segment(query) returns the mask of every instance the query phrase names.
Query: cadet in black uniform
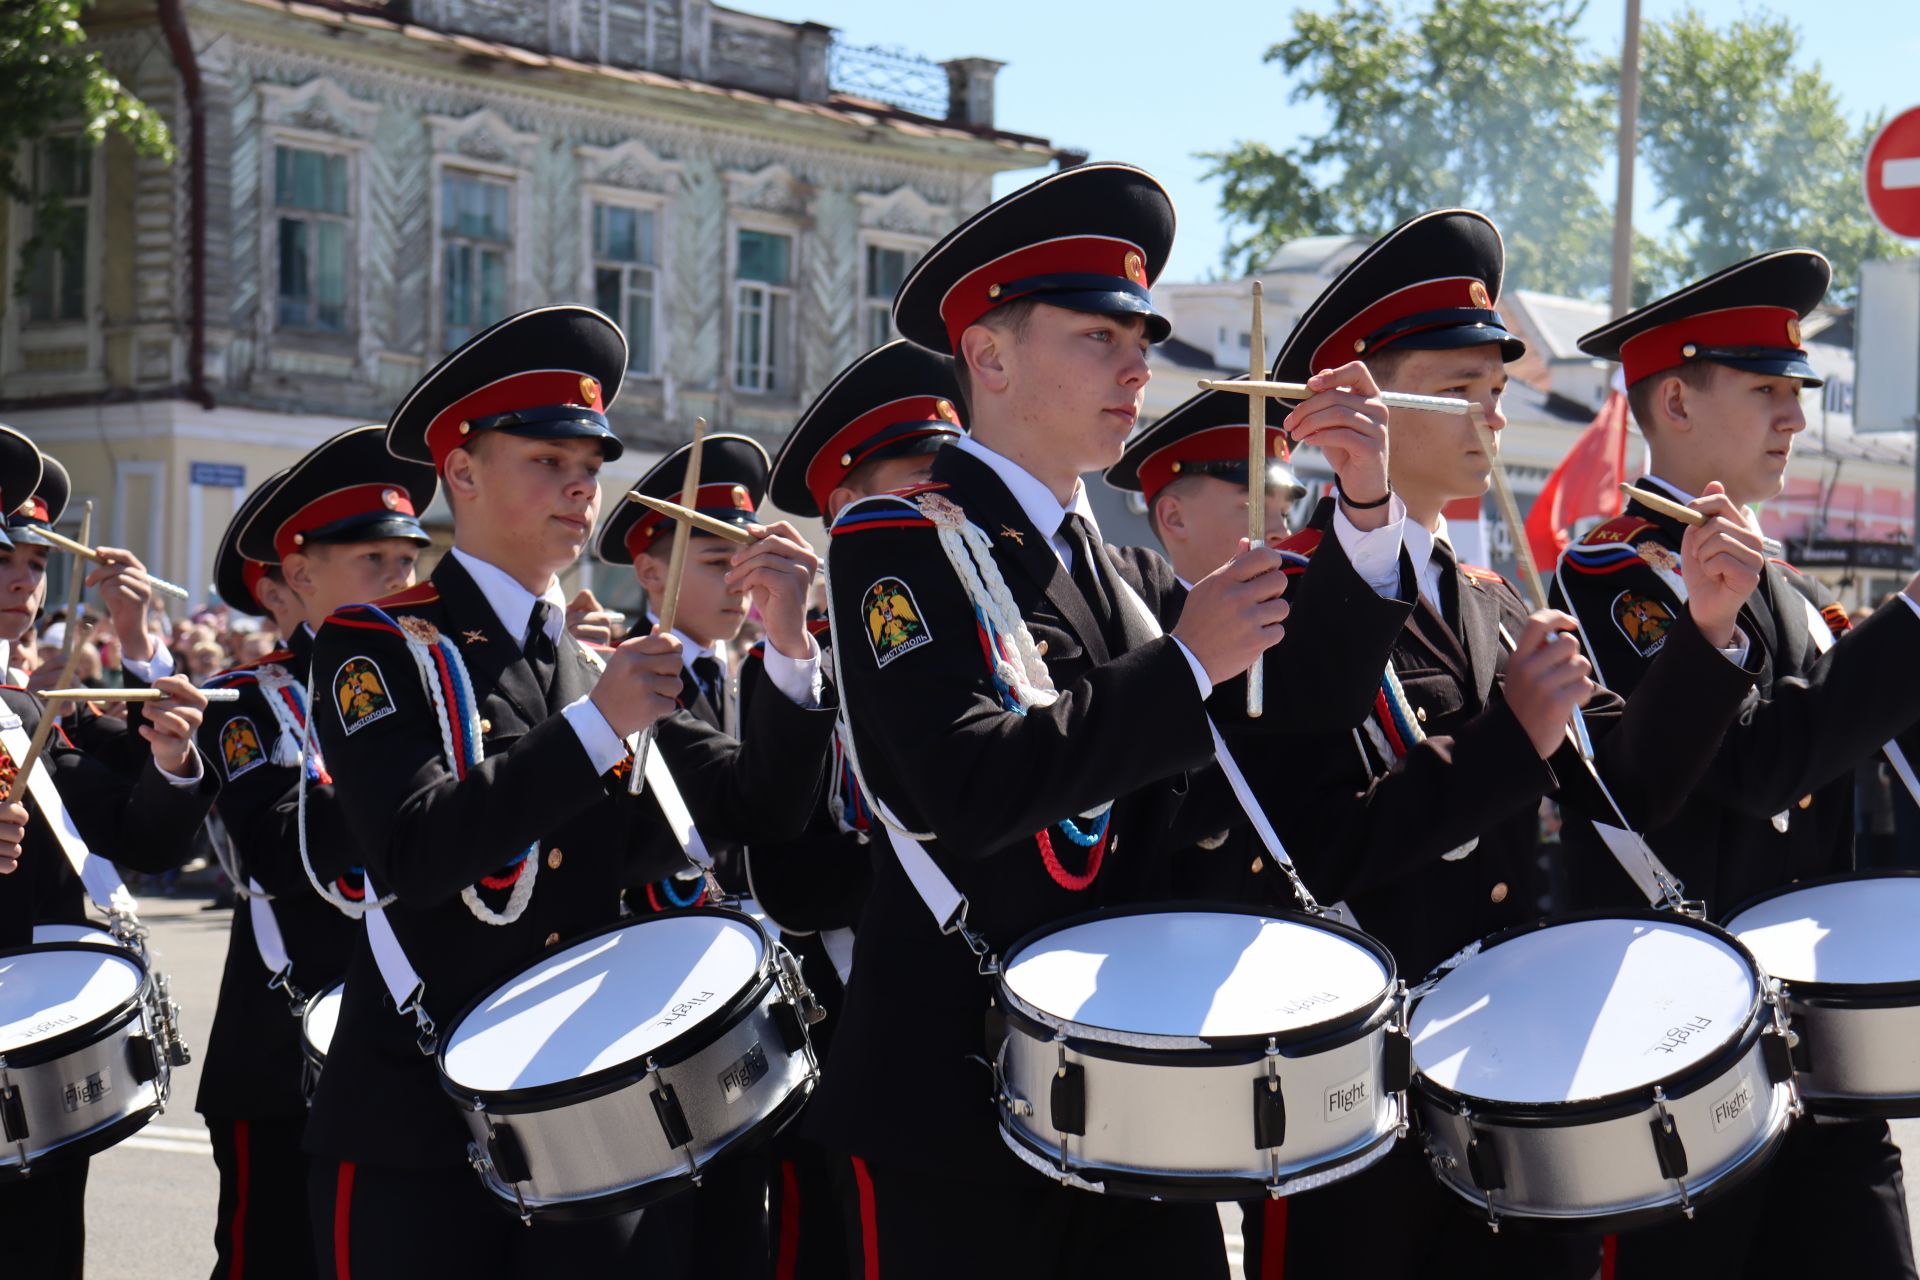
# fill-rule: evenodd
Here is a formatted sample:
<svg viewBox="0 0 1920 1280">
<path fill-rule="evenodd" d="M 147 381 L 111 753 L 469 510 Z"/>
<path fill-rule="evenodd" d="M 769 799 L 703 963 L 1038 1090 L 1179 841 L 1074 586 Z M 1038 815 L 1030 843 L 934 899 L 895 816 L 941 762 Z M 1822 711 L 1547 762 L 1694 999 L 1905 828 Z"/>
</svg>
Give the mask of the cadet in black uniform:
<svg viewBox="0 0 1920 1280">
<path fill-rule="evenodd" d="M 1366 418 L 1388 427 L 1390 491 L 1340 492 L 1286 548 L 1316 565 L 1329 558 L 1348 563 L 1378 591 L 1412 601 L 1412 614 L 1378 674 L 1371 713 L 1335 732 L 1260 737 L 1275 764 L 1248 770 L 1256 788 L 1289 819 L 1284 838 L 1304 880 L 1323 901 L 1343 899 L 1360 926 L 1392 949 L 1402 977 L 1413 983 L 1461 948 L 1540 913 L 1523 889 L 1537 850 L 1537 804 L 1546 793 L 1581 811 L 1607 811 L 1565 731 L 1570 714 L 1582 704 L 1597 747 L 1595 765 L 1630 816 L 1673 813 L 1704 766 L 1697 744 L 1714 741 L 1737 712 L 1752 675 L 1716 648 L 1730 643 L 1734 613 L 1760 568 L 1759 540 L 1723 524 L 1705 525 L 1688 540 L 1685 574 L 1699 585 L 1648 696 L 1627 706 L 1594 684 L 1564 615 L 1532 613 L 1497 573 L 1456 562 L 1441 511 L 1447 501 L 1485 493 L 1492 464 L 1469 417 L 1383 407 L 1376 388 L 1478 401 L 1498 439 L 1506 363 L 1524 352 L 1494 309 L 1504 270 L 1499 233 L 1481 214 L 1450 209 L 1415 217 L 1365 250 L 1307 310 L 1275 360 L 1274 379 L 1307 383 L 1317 393 L 1290 411 L 1282 426 L 1296 435 Z M 1463 1273 L 1586 1280 L 1599 1262 L 1598 1238 L 1491 1233 L 1432 1178 L 1416 1141 L 1405 1141 L 1370 1169 L 1335 1185 L 1264 1205 L 1247 1254 L 1255 1274 L 1407 1276 L 1429 1273 L 1436 1257 Z M 1345 512 L 1376 503 L 1403 517 L 1375 532 L 1354 531 Z M 1285 884 L 1267 875 L 1260 890 L 1285 902 Z M 1395 1231 L 1366 1234 L 1390 1205 Z"/>
<path fill-rule="evenodd" d="M 419 589 L 334 613 L 315 639 L 316 722 L 325 759 L 369 873 L 368 892 L 393 896 L 383 918 L 421 979 L 421 1010 L 443 1029 L 476 993 L 522 970 L 562 940 L 617 920 L 622 886 L 669 873 L 685 856 L 650 795 L 628 796 L 626 739 L 650 723 L 701 829 L 728 839 L 792 836 L 804 824 L 823 774 L 833 714 L 783 697 L 760 699 L 743 747 L 675 709 L 681 686 L 678 644 L 666 635 L 630 639 L 607 655 L 603 672 L 563 629 L 564 603 L 555 574 L 575 562 L 593 535 L 601 461 L 623 449 L 604 417 L 627 367 L 626 342 L 612 321 L 590 309 L 557 305 L 498 322 L 442 361 L 407 395 L 388 428 L 389 451 L 437 467 L 454 516 L 454 547 Z M 379 1277 L 607 1274 L 632 1239 L 634 1212 L 574 1225 L 522 1227 L 467 1168 L 468 1133 L 420 1046 L 416 1019 L 398 1014 L 364 939 L 351 960 L 340 1019 L 308 1127 L 315 1233 L 324 1272 Z M 789 660 L 809 670 L 802 587 L 756 562 L 811 560 L 802 547 L 759 532 L 740 558 L 776 643 L 806 646 Z M 411 638 L 440 670 L 469 681 L 483 752 L 449 736 L 417 670 Z"/>
<path fill-rule="evenodd" d="M 224 774 L 219 810 L 233 844 L 237 896 L 226 959 L 196 1106 L 206 1119 L 222 1181 L 216 1230 L 216 1277 L 254 1274 L 296 1277 L 316 1274 L 307 1195 L 309 1160 L 301 1148 L 307 1112 L 300 1016 L 306 1000 L 341 980 L 361 926 L 351 913 L 365 900 L 355 852 L 322 760 L 307 738 L 312 631 L 305 620 L 325 617 L 334 607 L 412 586 L 414 558 L 429 539 L 413 514 L 430 504 L 436 487 L 433 469 L 388 455 L 382 427 L 369 425 L 336 436 L 254 491 L 231 519 L 214 563 L 220 597 L 237 612 L 271 617 L 287 647 L 206 682 L 238 691 L 239 701 L 219 706 L 201 726 L 201 748 Z"/>
<path fill-rule="evenodd" d="M 1149 346 L 1169 333 L 1147 292 L 1172 243 L 1173 208 L 1157 181 L 1128 165 L 1094 164 L 1054 174 L 985 209 L 941 241 L 912 271 L 895 303 L 895 324 L 911 342 L 956 356 L 972 434 L 937 453 L 928 487 L 847 505 L 834 525 L 829 557 L 837 673 L 851 718 L 857 774 L 877 816 L 922 835 L 881 858 L 857 938 L 845 1013 L 806 1131 L 843 1156 L 841 1197 L 864 1274 L 926 1276 L 1225 1275 L 1218 1220 L 1213 1207 L 1120 1200 L 1065 1188 L 1018 1162 L 997 1136 L 984 1023 L 989 991 L 963 938 L 943 935 L 899 859 L 923 855 L 971 901 L 970 928 L 1004 948 L 1034 927 L 1105 904 L 1166 897 L 1173 882 L 1162 841 L 1187 792 L 1187 772 L 1208 770 L 1212 753 L 1204 700 L 1279 639 L 1287 611 L 1278 552 L 1255 546 L 1184 594 L 1156 553 L 1108 549 L 1094 525 L 1079 474 L 1114 462 L 1139 412 Z M 1391 627 L 1370 659 L 1365 622 L 1350 616 L 1351 634 L 1269 664 L 1273 697 L 1319 715 L 1357 716 Z M 1302 593 L 1374 595 L 1359 582 L 1314 574 Z M 1154 619 L 1142 621 L 1127 595 L 1137 592 Z"/>
<path fill-rule="evenodd" d="M 46 768 L 87 845 L 134 869 L 158 873 L 184 862 L 219 784 L 193 747 L 206 699 L 184 679 L 170 676 L 159 685 L 170 698 L 145 704 L 139 734 L 149 749 L 139 773 L 132 780 L 76 748 L 55 731 L 34 768 Z M 0 1232 L 8 1273 L 59 1280 L 84 1274 L 86 1157 L 69 1156 L 38 1164 L 27 1179 L 0 1174 Z M 0 951 L 31 945 L 36 923 L 89 924 L 86 890 L 34 799 L 0 805 Z M 44 602 L 47 549 L 14 541 L 0 531 L 0 618 L 17 620 L 7 639 L 18 639 Z M 41 473 L 41 456 L 26 438 L 0 429 L 0 510 L 15 506 L 7 497 L 35 492 Z M 30 741 L 46 709 L 40 699 L 22 688 L 0 686 L 0 718 Z M 6 748 L 0 748 L 0 795 L 11 785 L 21 763 Z"/>
<path fill-rule="evenodd" d="M 1844 615 L 1820 583 L 1776 559 L 1738 618 L 1759 674 L 1755 694 L 1679 810 L 1643 832 L 1658 855 L 1716 920 L 1728 918 L 1748 898 L 1795 881 L 1853 868 L 1853 768 L 1920 718 L 1920 685 L 1910 659 L 1920 638 L 1920 579 L 1827 651 Z M 1638 483 L 1678 502 L 1715 490 L 1742 507 L 1777 496 L 1795 435 L 1807 425 L 1798 392 L 1822 385 L 1800 346 L 1799 322 L 1825 297 L 1831 269 L 1821 254 L 1800 249 L 1770 252 L 1728 268 L 1581 337 L 1582 351 L 1623 363 L 1630 407 L 1651 451 L 1650 475 Z M 1615 1273 L 1619 1278 L 1714 1273 L 1747 1277 L 1830 1275 L 1912 1277 L 1916 1272 L 1902 1186 L 1901 1158 L 1884 1121 L 1805 1117 L 1794 1125 L 1771 1169 L 1689 1221 L 1620 1237 Z M 1599 527 L 1565 552 L 1554 586 L 1576 617 L 1596 668 L 1609 685 L 1626 693 L 1649 680 L 1690 597 L 1673 561 L 1686 533 L 1679 522 L 1632 502 L 1622 516 Z M 1578 906 L 1604 907 L 1637 901 L 1632 887 L 1583 822 L 1565 826 Z"/>
</svg>

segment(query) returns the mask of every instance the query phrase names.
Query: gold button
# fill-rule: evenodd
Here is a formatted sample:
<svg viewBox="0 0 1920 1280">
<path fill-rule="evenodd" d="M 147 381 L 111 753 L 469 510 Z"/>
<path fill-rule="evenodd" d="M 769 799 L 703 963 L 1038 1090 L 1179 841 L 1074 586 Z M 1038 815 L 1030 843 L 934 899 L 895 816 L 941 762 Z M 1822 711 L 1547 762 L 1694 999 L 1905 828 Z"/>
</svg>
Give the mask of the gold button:
<svg viewBox="0 0 1920 1280">
<path fill-rule="evenodd" d="M 557 847 L 550 850 L 546 859 L 546 864 L 550 870 L 558 870 L 563 861 L 563 852 Z"/>
<path fill-rule="evenodd" d="M 1263 870 L 1264 866 L 1264 861 L 1262 857 L 1256 855 L 1251 864 L 1250 869 L 1252 873 L 1257 874 Z"/>
<path fill-rule="evenodd" d="M 1045 640 L 1041 640 L 1036 645 L 1036 656 L 1045 657 L 1048 651 L 1049 643 Z"/>
<path fill-rule="evenodd" d="M 560 936 L 557 932 L 552 932 L 546 938 L 544 942 L 544 946 L 551 947 L 558 943 Z"/>
<path fill-rule="evenodd" d="M 1427 714 L 1425 709 L 1422 707 L 1416 709 L 1416 719 L 1423 724 L 1427 721 Z"/>
<path fill-rule="evenodd" d="M 490 719 L 482 718 L 479 722 L 479 726 L 480 730 L 483 734 L 490 733 L 492 727 Z"/>
<path fill-rule="evenodd" d="M 1798 803 L 1798 807 L 1803 810 L 1809 809 L 1813 801 L 1813 794 L 1808 794 L 1801 799 Z"/>
<path fill-rule="evenodd" d="M 1507 883 L 1503 881 L 1495 884 L 1490 892 L 1490 900 L 1496 904 L 1504 902 L 1508 896 L 1509 890 Z"/>
</svg>

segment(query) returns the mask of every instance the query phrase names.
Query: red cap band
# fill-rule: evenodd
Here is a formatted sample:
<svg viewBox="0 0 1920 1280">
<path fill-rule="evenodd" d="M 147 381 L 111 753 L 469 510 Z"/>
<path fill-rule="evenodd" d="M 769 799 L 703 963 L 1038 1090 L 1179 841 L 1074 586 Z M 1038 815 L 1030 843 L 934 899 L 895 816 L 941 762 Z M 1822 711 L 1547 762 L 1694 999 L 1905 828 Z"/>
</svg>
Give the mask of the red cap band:
<svg viewBox="0 0 1920 1280">
<path fill-rule="evenodd" d="M 961 432 L 959 416 L 952 402 L 942 397 L 916 396 L 897 399 L 861 414 L 818 448 L 806 471 L 805 482 L 821 512 L 827 510 L 827 498 L 853 468 L 865 460 L 865 446 L 890 428 L 915 423 L 928 424 L 923 432 L 906 431 L 887 438 L 888 445 L 929 435 Z"/>
<path fill-rule="evenodd" d="M 1015 250 L 965 275 L 946 291 L 939 308 L 953 348 L 957 352 L 961 333 L 989 311 L 1022 295 L 1006 288 L 1023 280 L 1063 274 L 1081 274 L 1113 278 L 1116 288 L 1148 288 L 1143 250 L 1129 241 L 1103 236 L 1062 237 Z"/>
<path fill-rule="evenodd" d="M 274 535 L 275 550 L 282 558 L 303 549 L 306 533 L 363 515 L 417 515 L 406 490 L 396 486 L 376 483 L 358 485 L 333 491 L 304 506 L 283 522 Z"/>
<path fill-rule="evenodd" d="M 1460 309 L 1492 310 L 1492 302 L 1485 283 L 1477 277 L 1450 277 L 1411 284 L 1372 304 L 1329 336 L 1315 351 L 1310 364 L 1313 372 L 1338 367 L 1356 359 L 1361 359 L 1396 340 L 1423 331 L 1416 326 L 1374 343 L 1371 339 L 1376 332 L 1406 318 L 1426 313 Z M 1437 328 L 1458 322 L 1440 318 L 1431 327 Z"/>
<path fill-rule="evenodd" d="M 1646 377 L 1679 367 L 1695 358 L 1699 348 L 1765 348 L 1800 350 L 1801 332 L 1797 313 L 1791 308 L 1772 306 L 1747 306 L 1718 310 L 1687 317 L 1640 332 L 1622 343 L 1620 353 L 1624 379 L 1630 385 Z"/>
<path fill-rule="evenodd" d="M 1150 507 L 1157 494 L 1180 475 L 1188 464 L 1241 461 L 1247 461 L 1249 425 L 1229 425 L 1210 428 L 1179 439 L 1156 451 L 1141 462 L 1137 470 L 1144 498 Z M 1282 459 L 1286 446 L 1284 434 L 1276 427 L 1267 427 L 1267 456 Z"/>
<path fill-rule="evenodd" d="M 548 369 L 516 373 L 489 384 L 452 403 L 435 416 L 425 432 L 425 441 L 437 469 L 443 465 L 448 453 L 470 441 L 469 422 L 519 410 L 570 403 L 604 413 L 601 386 L 597 380 L 576 371 Z"/>
<path fill-rule="evenodd" d="M 256 602 L 258 602 L 258 584 L 265 579 L 274 566 L 267 563 L 248 559 L 243 561 L 241 568 L 242 581 L 248 592 L 253 595 Z"/>
<path fill-rule="evenodd" d="M 756 509 L 751 494 L 744 485 L 729 483 L 714 483 L 701 485 L 694 502 L 687 504 L 682 493 L 667 495 L 666 500 L 704 512 L 730 510 L 750 514 Z M 627 532 L 625 544 L 629 554 L 636 557 L 648 550 L 659 533 L 673 523 L 672 518 L 649 508 L 643 508 L 644 514 Z"/>
</svg>

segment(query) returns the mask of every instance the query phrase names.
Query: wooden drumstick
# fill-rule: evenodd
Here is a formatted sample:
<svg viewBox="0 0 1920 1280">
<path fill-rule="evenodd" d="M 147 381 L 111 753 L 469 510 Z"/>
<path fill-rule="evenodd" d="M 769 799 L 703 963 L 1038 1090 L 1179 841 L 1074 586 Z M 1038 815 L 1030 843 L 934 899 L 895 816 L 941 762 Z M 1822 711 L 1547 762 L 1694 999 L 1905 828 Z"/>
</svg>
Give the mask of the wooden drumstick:
<svg viewBox="0 0 1920 1280">
<path fill-rule="evenodd" d="M 150 703 L 165 700 L 174 696 L 162 690 L 150 688 L 94 688 L 78 687 L 45 690 L 39 696 L 45 701 Z M 230 688 L 200 690 L 203 697 L 210 703 L 222 703 L 238 701 L 240 691 Z"/>
<path fill-rule="evenodd" d="M 1248 536 L 1251 547 L 1266 546 L 1266 453 L 1265 432 L 1267 396 L 1255 394 L 1249 397 L 1248 464 Z M 1249 371 L 1248 382 L 1258 380 L 1265 371 L 1263 297 L 1263 283 L 1256 279 L 1252 284 Z M 1259 718 L 1264 712 L 1264 656 L 1256 655 L 1247 673 L 1246 712 L 1249 718 Z"/>
<path fill-rule="evenodd" d="M 754 537 L 744 528 L 715 518 L 678 503 L 630 492 L 629 499 L 700 531 L 740 545 L 752 543 Z"/>
<path fill-rule="evenodd" d="M 1304 384 L 1250 379 L 1244 380 L 1200 379 L 1197 384 L 1201 390 L 1228 392 L 1296 401 L 1306 400 L 1317 393 Z M 1460 398 L 1428 396 L 1397 392 L 1382 392 L 1379 397 L 1388 407 L 1451 413 L 1464 415 L 1469 412 L 1470 402 Z"/>
<path fill-rule="evenodd" d="M 97 564 L 101 558 L 98 552 L 84 541 L 76 541 L 51 528 L 43 527 L 34 531 L 54 545 Z M 148 577 L 153 588 L 163 593 L 181 600 L 188 600 L 189 594 L 185 588 L 150 573 Z"/>
<path fill-rule="evenodd" d="M 6 795 L 7 803 L 18 803 L 25 794 L 32 771 L 41 755 L 58 720 L 55 707 L 45 706 L 25 758 L 18 762 L 18 768 Z M 59 684 L 66 685 L 72 680 L 77 662 L 79 621 L 78 606 L 84 577 L 76 563 L 68 585 L 66 608 L 66 633 Z M 80 530 L 83 539 L 90 536 L 93 502 L 88 500 L 83 508 Z"/>
<path fill-rule="evenodd" d="M 687 520 L 678 520 L 676 524 L 670 554 L 667 579 L 658 608 L 658 634 L 669 634 L 673 629 L 685 568 L 692 526 Z M 706 424 L 705 417 L 697 417 L 680 493 L 697 503 Z M 644 785 L 643 771 L 653 736 L 651 725 L 639 735 L 633 749 L 633 764 L 628 780 L 629 795 L 640 795 Z"/>
<path fill-rule="evenodd" d="M 1641 503 L 1654 511 L 1691 526 L 1696 526 L 1705 522 L 1706 516 L 1691 507 L 1683 505 L 1653 491 L 1629 484 L 1623 484 L 1619 487 L 1630 498 Z"/>
</svg>

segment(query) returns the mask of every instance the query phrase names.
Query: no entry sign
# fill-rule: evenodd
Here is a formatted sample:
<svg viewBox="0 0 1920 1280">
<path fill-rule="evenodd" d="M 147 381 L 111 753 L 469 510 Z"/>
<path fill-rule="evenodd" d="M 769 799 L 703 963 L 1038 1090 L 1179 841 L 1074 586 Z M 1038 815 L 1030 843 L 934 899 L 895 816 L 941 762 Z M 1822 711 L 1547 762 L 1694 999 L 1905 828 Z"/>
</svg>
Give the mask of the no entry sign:
<svg viewBox="0 0 1920 1280">
<path fill-rule="evenodd" d="M 1864 177 L 1867 200 L 1876 220 L 1892 234 L 1909 238 L 1920 238 L 1920 107 L 1914 107 L 1889 120 L 1872 142 L 1868 150 Z"/>
</svg>

